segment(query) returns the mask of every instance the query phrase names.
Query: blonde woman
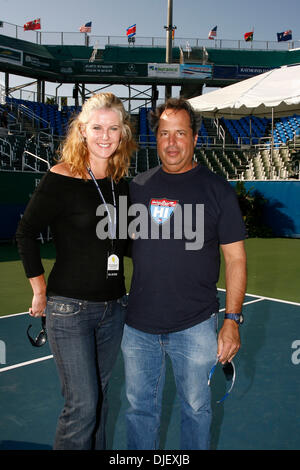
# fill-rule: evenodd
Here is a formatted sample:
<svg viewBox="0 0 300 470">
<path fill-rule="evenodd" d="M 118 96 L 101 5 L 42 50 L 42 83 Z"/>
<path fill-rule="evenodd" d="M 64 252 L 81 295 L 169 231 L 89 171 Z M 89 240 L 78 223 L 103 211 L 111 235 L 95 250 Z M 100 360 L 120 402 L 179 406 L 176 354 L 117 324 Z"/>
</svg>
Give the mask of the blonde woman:
<svg viewBox="0 0 300 470">
<path fill-rule="evenodd" d="M 135 144 L 129 120 L 120 100 L 112 93 L 101 93 L 93 96 L 85 102 L 80 113 L 72 122 L 62 148 L 59 162 L 45 174 L 29 203 L 19 225 L 16 235 L 20 254 L 26 274 L 32 286 L 33 298 L 29 313 L 33 317 L 46 316 L 48 338 L 58 370 L 65 402 L 64 407 L 58 421 L 54 445 L 54 449 L 105 449 L 105 423 L 107 412 L 107 390 L 109 378 L 118 353 L 123 330 L 126 303 L 123 262 L 127 241 L 118 239 L 118 218 L 119 196 L 128 196 L 128 185 L 124 179 Z M 50 226 L 56 249 L 56 260 L 46 284 L 36 237 L 46 226 Z M 106 236 L 96 231 L 97 224 L 105 219 L 108 227 Z M 103 210 L 98 213 L 99 205 Z"/>
</svg>

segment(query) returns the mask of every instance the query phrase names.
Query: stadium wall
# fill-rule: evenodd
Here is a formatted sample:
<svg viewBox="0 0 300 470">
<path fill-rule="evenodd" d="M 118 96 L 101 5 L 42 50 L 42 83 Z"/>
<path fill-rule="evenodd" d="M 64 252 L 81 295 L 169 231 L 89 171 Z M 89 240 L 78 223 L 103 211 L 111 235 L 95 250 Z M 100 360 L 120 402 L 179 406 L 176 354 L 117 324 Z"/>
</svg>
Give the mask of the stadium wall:
<svg viewBox="0 0 300 470">
<path fill-rule="evenodd" d="M 243 181 L 246 190 L 253 194 L 257 192 L 267 200 L 264 208 L 264 218 L 263 222 L 271 228 L 274 236 L 281 237 L 300 238 L 300 181 Z M 234 187 L 237 183 L 233 181 L 231 183 Z"/>
<path fill-rule="evenodd" d="M 273 229 L 274 236 L 283 237 L 300 238 L 300 181 L 243 181 L 247 191 L 253 192 L 257 191 L 267 200 L 264 213 L 264 222 Z M 30 172 L 23 173 L 19 172 L 0 172 L 0 240 L 10 240 L 14 238 L 17 226 L 20 219 L 31 196 L 43 175 L 38 173 Z M 231 185 L 235 186 L 236 182 L 231 180 Z"/>
</svg>

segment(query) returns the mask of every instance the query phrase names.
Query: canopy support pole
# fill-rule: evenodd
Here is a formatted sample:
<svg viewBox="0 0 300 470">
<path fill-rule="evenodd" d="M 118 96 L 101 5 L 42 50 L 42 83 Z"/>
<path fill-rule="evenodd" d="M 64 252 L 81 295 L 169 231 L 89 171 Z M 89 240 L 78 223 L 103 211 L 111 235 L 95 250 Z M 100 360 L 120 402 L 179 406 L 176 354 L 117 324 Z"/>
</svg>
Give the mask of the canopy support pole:
<svg viewBox="0 0 300 470">
<path fill-rule="evenodd" d="M 271 132 L 271 158 L 270 164 L 271 162 L 270 169 L 271 171 L 273 163 L 273 158 L 274 140 L 274 109 L 272 106 L 272 115 Z"/>
</svg>

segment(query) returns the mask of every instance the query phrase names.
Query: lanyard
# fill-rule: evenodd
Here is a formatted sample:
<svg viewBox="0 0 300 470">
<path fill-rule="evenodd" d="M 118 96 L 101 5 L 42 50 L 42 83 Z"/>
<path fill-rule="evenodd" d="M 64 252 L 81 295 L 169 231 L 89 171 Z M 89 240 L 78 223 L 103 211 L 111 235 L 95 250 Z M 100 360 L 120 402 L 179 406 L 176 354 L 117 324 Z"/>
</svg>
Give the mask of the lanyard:
<svg viewBox="0 0 300 470">
<path fill-rule="evenodd" d="M 116 238 L 117 213 L 116 207 L 116 203 L 114 187 L 113 179 L 111 177 L 111 183 L 113 200 L 114 212 L 114 220 L 112 220 L 110 212 L 109 213 L 108 207 L 97 181 L 91 169 L 92 168 L 87 167 L 87 170 L 94 182 L 107 212 L 109 221 L 109 229 L 110 235 L 112 240 Z"/>
</svg>

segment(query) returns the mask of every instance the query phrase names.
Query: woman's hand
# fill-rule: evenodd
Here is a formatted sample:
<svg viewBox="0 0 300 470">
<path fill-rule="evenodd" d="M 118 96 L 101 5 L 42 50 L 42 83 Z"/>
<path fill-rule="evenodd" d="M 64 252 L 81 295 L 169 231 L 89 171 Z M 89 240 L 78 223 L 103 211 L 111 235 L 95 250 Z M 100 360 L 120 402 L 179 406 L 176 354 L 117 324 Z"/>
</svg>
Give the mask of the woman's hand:
<svg viewBox="0 0 300 470">
<path fill-rule="evenodd" d="M 33 293 L 32 305 L 29 309 L 29 315 L 34 317 L 38 317 L 45 316 L 45 310 L 47 301 L 46 294 L 46 285 L 44 275 L 42 275 L 29 279 L 32 287 Z"/>
<path fill-rule="evenodd" d="M 46 295 L 44 294 L 34 294 L 33 297 L 32 302 L 32 306 L 29 310 L 29 315 L 36 317 L 45 316 L 45 311 L 47 300 Z"/>
</svg>

